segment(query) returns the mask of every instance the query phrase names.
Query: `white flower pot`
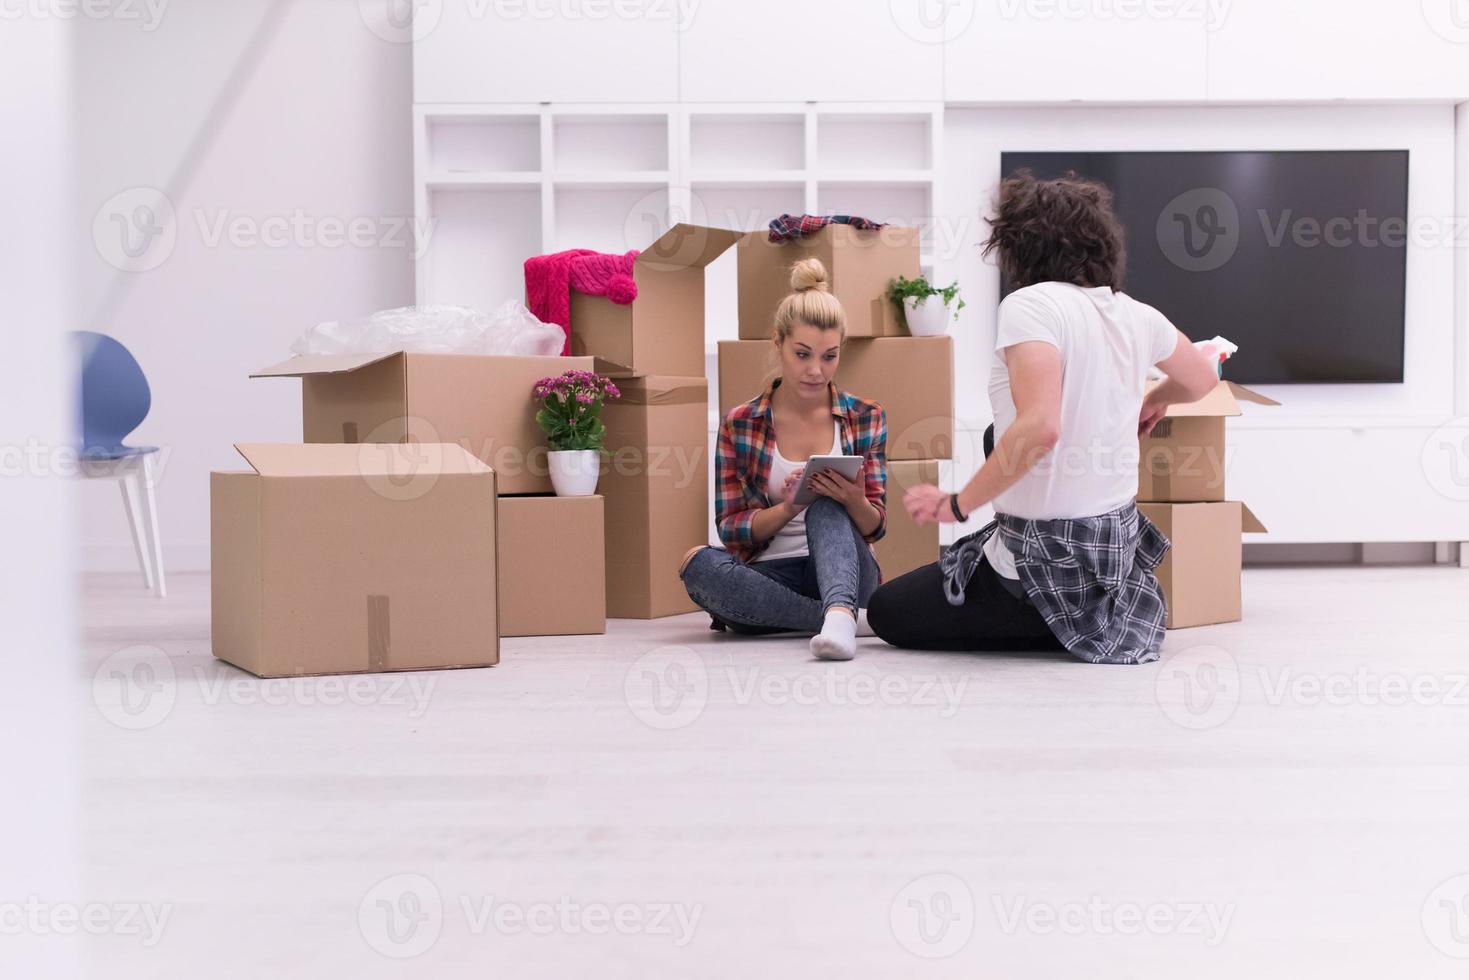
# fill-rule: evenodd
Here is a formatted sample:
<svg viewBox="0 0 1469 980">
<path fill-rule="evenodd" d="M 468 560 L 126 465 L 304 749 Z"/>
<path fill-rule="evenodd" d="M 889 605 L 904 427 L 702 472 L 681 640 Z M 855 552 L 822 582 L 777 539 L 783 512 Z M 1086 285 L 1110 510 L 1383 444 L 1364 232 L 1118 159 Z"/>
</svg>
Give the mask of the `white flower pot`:
<svg viewBox="0 0 1469 980">
<path fill-rule="evenodd" d="M 595 495 L 600 471 L 600 453 L 595 450 L 572 450 L 568 451 L 550 451 L 548 455 L 550 476 L 557 496 L 579 497 Z"/>
<path fill-rule="evenodd" d="M 908 297 L 904 299 L 905 316 L 910 333 L 914 336 L 940 336 L 946 333 L 952 314 L 939 295 L 927 296 L 919 305 L 916 298 Z"/>
</svg>

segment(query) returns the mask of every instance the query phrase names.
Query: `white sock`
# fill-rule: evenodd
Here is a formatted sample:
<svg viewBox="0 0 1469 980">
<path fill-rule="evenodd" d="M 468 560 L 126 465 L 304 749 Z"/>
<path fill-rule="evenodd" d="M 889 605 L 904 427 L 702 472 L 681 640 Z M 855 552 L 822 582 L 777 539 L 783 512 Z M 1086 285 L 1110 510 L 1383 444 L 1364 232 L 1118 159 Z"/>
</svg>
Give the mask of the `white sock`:
<svg viewBox="0 0 1469 980">
<path fill-rule="evenodd" d="M 856 622 L 856 636 L 861 637 L 872 637 L 876 636 L 875 632 L 868 623 L 866 608 L 858 610 Z"/>
<path fill-rule="evenodd" d="M 831 660 L 850 660 L 855 656 L 856 648 L 857 622 L 853 615 L 845 611 L 832 609 L 825 614 L 822 631 L 810 640 L 810 649 L 813 655 L 820 659 Z"/>
</svg>

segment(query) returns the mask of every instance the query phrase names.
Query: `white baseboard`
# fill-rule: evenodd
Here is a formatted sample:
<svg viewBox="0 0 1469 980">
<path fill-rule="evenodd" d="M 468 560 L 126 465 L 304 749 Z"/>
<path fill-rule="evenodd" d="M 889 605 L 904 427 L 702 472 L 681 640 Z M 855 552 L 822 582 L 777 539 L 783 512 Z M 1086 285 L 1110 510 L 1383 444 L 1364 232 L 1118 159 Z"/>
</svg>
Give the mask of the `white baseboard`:
<svg viewBox="0 0 1469 980">
<path fill-rule="evenodd" d="M 130 543 L 88 543 L 81 546 L 79 558 L 81 572 L 138 572 L 137 558 Z M 208 571 L 210 566 L 208 542 L 195 544 L 164 545 L 164 573 Z"/>
</svg>

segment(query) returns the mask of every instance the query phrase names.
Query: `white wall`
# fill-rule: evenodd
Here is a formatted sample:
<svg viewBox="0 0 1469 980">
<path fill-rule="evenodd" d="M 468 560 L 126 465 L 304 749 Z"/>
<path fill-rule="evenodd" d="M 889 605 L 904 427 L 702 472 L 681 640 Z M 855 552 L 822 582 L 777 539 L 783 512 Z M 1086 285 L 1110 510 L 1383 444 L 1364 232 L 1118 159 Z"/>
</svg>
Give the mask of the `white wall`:
<svg viewBox="0 0 1469 980">
<path fill-rule="evenodd" d="M 97 211 L 121 207 L 126 219 L 133 202 L 113 196 L 142 185 L 164 189 L 174 206 L 176 239 L 164 262 L 145 272 L 118 272 L 102 254 L 118 255 L 107 234 L 79 260 L 80 326 L 114 334 L 134 351 L 153 385 L 153 411 L 131 441 L 162 446 L 166 454 L 158 498 L 167 565 L 174 570 L 208 567 L 208 471 L 241 465 L 230 445 L 239 441 L 299 441 L 299 383 L 247 379 L 248 371 L 289 356 L 288 344 L 306 327 L 321 321 L 413 302 L 412 243 L 403 219 L 411 219 L 411 44 L 385 40 L 372 30 L 356 0 L 234 0 L 230 3 L 174 3 L 153 30 L 117 20 L 79 21 L 76 118 L 81 141 L 81 234 L 87 238 Z M 81 487 L 87 567 L 129 569 L 136 567 L 118 492 L 113 485 Z M 273 245 L 271 219 L 284 220 L 284 245 Z M 221 220 L 240 235 L 213 238 Z M 358 233 L 349 240 L 345 224 L 356 221 Z"/>
</svg>

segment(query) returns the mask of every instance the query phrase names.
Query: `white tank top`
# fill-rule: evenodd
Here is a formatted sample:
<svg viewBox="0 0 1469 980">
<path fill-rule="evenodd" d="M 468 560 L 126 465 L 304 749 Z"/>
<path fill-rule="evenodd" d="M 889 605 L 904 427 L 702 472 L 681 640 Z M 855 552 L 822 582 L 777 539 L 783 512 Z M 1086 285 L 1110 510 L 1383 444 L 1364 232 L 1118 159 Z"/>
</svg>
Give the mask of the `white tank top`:
<svg viewBox="0 0 1469 980">
<path fill-rule="evenodd" d="M 809 556 L 805 527 L 805 514 L 804 510 L 777 532 L 767 548 L 754 558 L 755 562 L 777 559 Z M 806 460 L 796 461 L 789 460 L 780 453 L 777 442 L 772 454 L 768 485 L 766 491 L 773 505 L 785 501 L 784 486 L 790 475 L 806 465 Z M 833 443 L 829 455 L 841 455 L 840 432 L 840 423 L 833 419 Z"/>
</svg>

